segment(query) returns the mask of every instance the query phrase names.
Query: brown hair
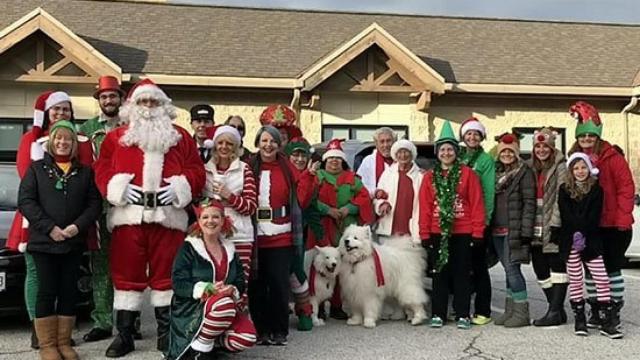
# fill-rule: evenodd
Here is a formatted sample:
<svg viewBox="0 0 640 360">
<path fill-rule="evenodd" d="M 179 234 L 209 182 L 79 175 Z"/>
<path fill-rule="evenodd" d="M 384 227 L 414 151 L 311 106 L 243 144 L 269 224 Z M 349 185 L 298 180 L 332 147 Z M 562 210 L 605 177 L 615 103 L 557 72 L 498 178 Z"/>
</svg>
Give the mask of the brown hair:
<svg viewBox="0 0 640 360">
<path fill-rule="evenodd" d="M 54 139 L 55 135 L 62 131 L 70 137 L 72 141 L 72 146 L 70 156 L 69 158 L 73 160 L 77 157 L 78 149 L 78 142 L 76 134 L 71 130 L 67 128 L 61 126 L 56 129 L 54 133 L 50 134 L 50 137 L 47 144 L 47 152 L 52 155 L 55 155 L 54 146 Z"/>
<path fill-rule="evenodd" d="M 598 137 L 595 144 L 593 148 L 593 153 L 597 155 L 600 155 L 602 151 L 603 145 L 603 140 L 602 140 Z M 579 145 L 577 140 L 576 140 L 569 150 L 568 155 L 570 155 L 576 152 L 582 152 L 583 150 Z"/>
<path fill-rule="evenodd" d="M 580 161 L 584 162 L 584 159 L 576 158 L 569 164 L 567 173 L 566 174 L 565 184 L 565 188 L 570 197 L 575 200 L 579 200 L 589 193 L 593 187 L 597 182 L 596 177 L 590 175 L 582 185 L 577 182 L 573 174 L 573 167 Z"/>
<path fill-rule="evenodd" d="M 557 149 L 546 144 L 540 143 L 552 150 L 552 151 L 548 158 L 543 161 L 538 158 L 535 154 L 535 146 L 538 144 L 535 144 L 532 153 L 532 160 L 533 168 L 537 174 L 538 173 L 549 169 L 555 164 L 556 153 Z"/>
</svg>

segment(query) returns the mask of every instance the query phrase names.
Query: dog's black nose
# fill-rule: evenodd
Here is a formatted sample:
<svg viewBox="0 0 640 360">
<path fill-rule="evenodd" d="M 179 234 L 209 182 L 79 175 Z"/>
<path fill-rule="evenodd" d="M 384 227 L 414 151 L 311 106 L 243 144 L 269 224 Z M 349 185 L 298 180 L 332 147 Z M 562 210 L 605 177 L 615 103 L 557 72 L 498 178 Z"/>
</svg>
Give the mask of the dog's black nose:
<svg viewBox="0 0 640 360">
<path fill-rule="evenodd" d="M 344 240 L 346 241 L 344 241 L 346 246 L 349 246 L 350 241 L 347 237 L 347 239 Z"/>
</svg>

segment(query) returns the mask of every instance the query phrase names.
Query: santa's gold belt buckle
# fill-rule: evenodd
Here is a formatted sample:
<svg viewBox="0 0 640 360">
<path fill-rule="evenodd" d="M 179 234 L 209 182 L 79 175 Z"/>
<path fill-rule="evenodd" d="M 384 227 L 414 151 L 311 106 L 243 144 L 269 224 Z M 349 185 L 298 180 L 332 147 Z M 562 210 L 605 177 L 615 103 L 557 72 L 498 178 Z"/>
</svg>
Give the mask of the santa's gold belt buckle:
<svg viewBox="0 0 640 360">
<path fill-rule="evenodd" d="M 265 207 L 258 207 L 256 213 L 256 217 L 257 221 L 262 222 L 271 222 L 273 218 L 273 212 L 271 208 Z"/>
</svg>

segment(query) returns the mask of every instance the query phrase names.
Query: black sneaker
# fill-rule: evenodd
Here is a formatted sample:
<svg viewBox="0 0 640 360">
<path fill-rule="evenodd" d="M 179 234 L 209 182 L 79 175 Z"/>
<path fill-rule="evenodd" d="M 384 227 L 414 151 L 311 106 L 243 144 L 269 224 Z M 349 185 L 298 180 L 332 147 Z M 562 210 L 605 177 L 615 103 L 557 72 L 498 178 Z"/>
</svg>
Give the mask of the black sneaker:
<svg viewBox="0 0 640 360">
<path fill-rule="evenodd" d="M 286 346 L 288 343 L 287 339 L 287 335 L 281 334 L 276 334 L 272 336 L 271 341 L 274 346 Z"/>
<path fill-rule="evenodd" d="M 100 341 L 111 337 L 112 335 L 112 331 L 110 328 L 109 330 L 98 328 L 92 328 L 88 333 L 83 336 L 83 340 L 86 342 L 91 342 Z"/>
<path fill-rule="evenodd" d="M 261 346 L 267 346 L 272 345 L 272 342 L 270 336 L 266 334 L 262 334 L 261 336 L 260 334 L 257 336 L 256 345 Z"/>
</svg>

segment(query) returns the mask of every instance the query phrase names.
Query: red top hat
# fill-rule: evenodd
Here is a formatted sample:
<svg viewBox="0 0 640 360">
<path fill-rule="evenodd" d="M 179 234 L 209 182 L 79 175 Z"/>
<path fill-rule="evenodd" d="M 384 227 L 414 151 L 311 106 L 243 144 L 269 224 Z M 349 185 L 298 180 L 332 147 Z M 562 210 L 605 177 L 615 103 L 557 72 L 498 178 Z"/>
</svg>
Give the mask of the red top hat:
<svg viewBox="0 0 640 360">
<path fill-rule="evenodd" d="M 121 97 L 124 97 L 126 94 L 120 87 L 118 80 L 112 76 L 101 76 L 98 81 L 97 89 L 92 96 L 96 99 L 99 99 L 99 94 L 104 91 L 115 91 L 119 93 Z"/>
</svg>

